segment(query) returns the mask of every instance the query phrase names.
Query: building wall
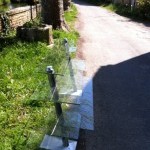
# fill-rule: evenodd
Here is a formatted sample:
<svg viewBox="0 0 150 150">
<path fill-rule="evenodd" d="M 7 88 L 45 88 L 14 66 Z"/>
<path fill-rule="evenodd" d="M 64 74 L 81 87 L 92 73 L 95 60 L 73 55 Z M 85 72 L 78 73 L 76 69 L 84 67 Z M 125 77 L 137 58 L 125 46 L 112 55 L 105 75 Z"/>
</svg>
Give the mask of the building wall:
<svg viewBox="0 0 150 150">
<path fill-rule="evenodd" d="M 21 26 L 25 23 L 31 20 L 31 11 L 30 6 L 24 6 L 26 7 L 22 7 L 16 8 L 6 12 L 7 15 L 10 21 L 10 26 L 13 30 L 14 29 L 19 26 Z M 32 15 L 34 19 L 40 11 L 41 7 L 40 9 L 40 5 L 37 5 L 37 9 L 36 6 L 32 6 L 32 11 L 33 15 Z M 2 29 L 2 24 L 1 17 L 0 18 L 0 32 Z M 0 15 L 1 16 L 1 13 Z"/>
</svg>

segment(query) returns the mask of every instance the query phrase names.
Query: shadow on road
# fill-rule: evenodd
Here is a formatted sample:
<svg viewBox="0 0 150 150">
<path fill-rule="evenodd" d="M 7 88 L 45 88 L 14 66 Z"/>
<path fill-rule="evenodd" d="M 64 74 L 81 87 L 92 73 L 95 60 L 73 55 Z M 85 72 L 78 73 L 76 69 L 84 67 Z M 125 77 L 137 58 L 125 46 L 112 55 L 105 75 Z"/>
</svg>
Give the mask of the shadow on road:
<svg viewBox="0 0 150 150">
<path fill-rule="evenodd" d="M 95 131 L 87 133 L 88 138 L 90 135 L 90 138 L 86 140 L 87 149 L 98 150 L 149 150 L 150 148 L 150 53 L 148 53 L 135 58 L 134 58 L 118 64 L 110 66 L 105 66 L 99 69 L 95 75 L 93 81 L 94 87 L 94 109 L 95 127 Z"/>
</svg>

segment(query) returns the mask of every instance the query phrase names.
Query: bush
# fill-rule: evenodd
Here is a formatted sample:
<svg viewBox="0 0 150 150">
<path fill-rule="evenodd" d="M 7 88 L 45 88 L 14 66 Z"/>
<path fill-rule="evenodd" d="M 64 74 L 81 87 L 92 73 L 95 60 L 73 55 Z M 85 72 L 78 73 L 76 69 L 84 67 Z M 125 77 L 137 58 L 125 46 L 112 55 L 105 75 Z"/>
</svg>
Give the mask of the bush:
<svg viewBox="0 0 150 150">
<path fill-rule="evenodd" d="M 10 2 L 10 0 L 0 0 L 0 5 L 6 4 Z"/>
<path fill-rule="evenodd" d="M 141 17 L 145 17 L 150 19 L 150 1 L 148 0 L 138 0 L 137 3 L 137 8 L 136 8 L 139 13 L 139 14 Z"/>
</svg>

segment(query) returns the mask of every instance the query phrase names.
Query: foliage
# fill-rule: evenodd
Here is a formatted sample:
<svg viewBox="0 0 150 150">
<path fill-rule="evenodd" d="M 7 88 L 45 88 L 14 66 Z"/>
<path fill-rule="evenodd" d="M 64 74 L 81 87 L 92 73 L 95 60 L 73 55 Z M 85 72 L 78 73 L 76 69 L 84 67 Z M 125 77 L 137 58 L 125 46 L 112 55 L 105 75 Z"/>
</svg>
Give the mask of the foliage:
<svg viewBox="0 0 150 150">
<path fill-rule="evenodd" d="M 140 20 L 150 20 L 150 0 L 137 0 L 137 3 L 135 7 L 131 10 L 131 6 L 130 5 L 120 4 L 116 4 L 110 3 L 113 1 L 109 0 L 82 0 L 88 2 L 92 4 L 101 6 L 118 14 L 129 17 L 133 19 Z"/>
<path fill-rule="evenodd" d="M 110 3 L 112 4 L 107 4 L 101 5 L 104 7 L 109 10 L 110 10 L 119 14 L 120 14 L 124 15 L 122 14 L 127 15 L 131 12 L 131 10 L 130 6 L 126 5 L 114 4 Z"/>
<path fill-rule="evenodd" d="M 25 23 L 23 26 L 23 27 L 30 28 L 34 27 L 35 28 L 41 26 L 42 26 L 42 24 L 39 18 L 35 18 L 37 19 L 31 20 L 30 21 Z"/>
<path fill-rule="evenodd" d="M 65 11 L 64 15 L 65 17 L 65 19 L 69 25 L 70 26 L 72 27 L 73 26 L 76 19 L 77 14 L 78 12 L 77 11 L 77 7 L 76 9 L 75 5 L 71 5 L 70 9 L 68 10 L 70 11 Z"/>
<path fill-rule="evenodd" d="M 76 44 L 79 36 L 79 33 L 77 31 L 65 32 L 61 30 L 55 30 L 54 29 L 53 34 L 54 39 L 58 39 L 57 38 L 64 40 L 63 39 L 67 37 L 69 41 L 74 41 Z"/>
<path fill-rule="evenodd" d="M 138 0 L 137 3 L 137 8 L 138 12 L 141 17 L 146 17 L 150 19 L 150 1 L 148 0 Z"/>
<path fill-rule="evenodd" d="M 0 0 L 0 5 L 4 5 L 11 2 L 9 1 L 11 0 Z"/>
<path fill-rule="evenodd" d="M 3 13 L 5 14 L 1 14 L 0 17 L 1 17 L 2 31 L 1 36 L 5 36 L 9 34 L 10 29 L 10 25 L 9 16 L 8 18 L 7 14 Z"/>
<path fill-rule="evenodd" d="M 62 40 L 67 37 L 69 41 L 74 41 L 75 45 L 76 44 L 79 37 L 79 33 L 78 32 L 74 30 L 74 24 L 76 19 L 77 13 L 77 8 L 73 5 L 71 5 L 71 7 L 69 11 L 66 11 L 64 15 L 66 20 L 68 24 L 71 29 L 71 31 L 69 32 L 65 32 L 62 30 L 54 30 L 53 33 L 53 37 L 54 39 L 58 39 L 58 38 Z"/>
<path fill-rule="evenodd" d="M 144 10 L 139 7 L 137 7 L 132 10 L 131 11 L 131 7 L 129 5 L 115 4 L 109 3 L 111 4 L 106 3 L 108 4 L 101 4 L 101 6 L 118 14 L 129 17 L 133 19 L 135 19 L 139 20 L 144 19 L 145 21 L 145 19 L 149 20 L 150 18 L 149 11 L 146 12 L 148 13 L 144 13 L 146 9 Z M 150 10 L 150 7 L 148 7 L 149 8 Z"/>
</svg>

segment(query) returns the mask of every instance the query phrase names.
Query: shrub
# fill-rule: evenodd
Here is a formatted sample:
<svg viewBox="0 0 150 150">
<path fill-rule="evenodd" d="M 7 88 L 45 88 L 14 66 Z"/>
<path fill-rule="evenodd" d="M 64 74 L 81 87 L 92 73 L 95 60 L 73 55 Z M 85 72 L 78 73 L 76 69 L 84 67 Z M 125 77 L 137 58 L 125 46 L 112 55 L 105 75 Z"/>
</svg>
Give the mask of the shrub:
<svg viewBox="0 0 150 150">
<path fill-rule="evenodd" d="M 140 16 L 143 17 L 149 18 L 150 20 L 150 1 L 148 0 L 138 0 L 137 3 L 137 11 L 138 11 Z"/>
<path fill-rule="evenodd" d="M 10 2 L 10 0 L 0 0 L 0 5 L 6 4 Z"/>
</svg>

